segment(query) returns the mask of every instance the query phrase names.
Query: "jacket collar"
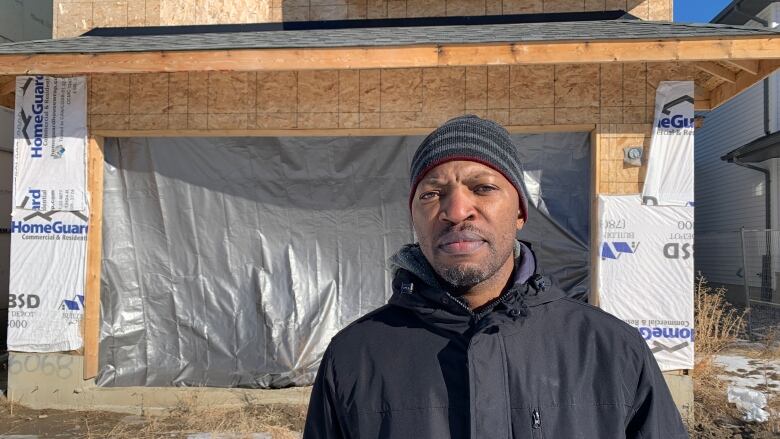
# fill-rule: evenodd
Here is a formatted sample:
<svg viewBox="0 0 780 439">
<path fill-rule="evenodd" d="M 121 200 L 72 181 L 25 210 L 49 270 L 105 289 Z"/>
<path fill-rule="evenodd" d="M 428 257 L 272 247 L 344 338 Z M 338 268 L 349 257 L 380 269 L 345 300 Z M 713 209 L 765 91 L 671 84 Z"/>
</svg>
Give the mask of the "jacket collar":
<svg viewBox="0 0 780 439">
<path fill-rule="evenodd" d="M 393 273 L 393 295 L 388 303 L 412 309 L 421 314 L 432 316 L 436 314 L 439 320 L 461 319 L 479 320 L 486 315 L 502 311 L 515 320 L 527 314 L 529 308 L 553 301 L 565 297 L 560 291 L 547 288 L 538 282 L 536 258 L 529 244 L 518 240 L 515 244 L 514 258 L 515 256 L 514 283 L 499 298 L 486 307 L 482 307 L 476 313 L 468 308 L 465 301 L 448 293 L 438 278 L 417 244 L 406 245 L 388 260 Z"/>
</svg>

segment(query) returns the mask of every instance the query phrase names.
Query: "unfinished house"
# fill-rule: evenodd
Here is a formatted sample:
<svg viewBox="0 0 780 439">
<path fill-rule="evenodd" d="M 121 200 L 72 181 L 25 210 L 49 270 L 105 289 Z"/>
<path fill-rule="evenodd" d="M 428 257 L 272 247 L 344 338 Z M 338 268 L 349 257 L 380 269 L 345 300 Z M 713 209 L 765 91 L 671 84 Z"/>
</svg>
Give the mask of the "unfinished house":
<svg viewBox="0 0 780 439">
<path fill-rule="evenodd" d="M 128 0 L 54 1 L 54 39 L 0 45 L 0 103 L 11 108 L 20 89 L 16 76 L 86 77 L 88 229 L 86 233 L 85 292 L 67 301 L 70 312 L 82 312 L 83 346 L 66 353 L 11 352 L 9 391 L 13 398 L 38 407 L 94 407 L 163 406 L 175 399 L 149 387 L 286 388 L 311 384 L 321 355 L 331 337 L 352 320 L 386 302 L 391 290 L 384 261 L 403 244 L 414 241 L 407 204 L 409 161 L 422 136 L 453 116 L 470 113 L 496 120 L 507 127 L 521 147 L 532 204 L 529 223 L 520 236 L 534 244 L 547 274 L 573 297 L 600 304 L 594 281 L 600 255 L 597 195 L 641 194 L 648 165 L 627 166 L 623 151 L 630 147 L 650 149 L 657 86 L 663 81 L 695 81 L 695 107 L 716 108 L 780 67 L 780 34 L 769 29 L 672 23 L 672 0 Z M 692 393 L 685 371 L 668 371 L 669 382 L 681 401 Z M 261 393 L 265 401 L 278 401 L 278 394 L 301 395 L 288 389 Z M 224 401 L 239 399 L 234 393 L 223 392 Z"/>
</svg>

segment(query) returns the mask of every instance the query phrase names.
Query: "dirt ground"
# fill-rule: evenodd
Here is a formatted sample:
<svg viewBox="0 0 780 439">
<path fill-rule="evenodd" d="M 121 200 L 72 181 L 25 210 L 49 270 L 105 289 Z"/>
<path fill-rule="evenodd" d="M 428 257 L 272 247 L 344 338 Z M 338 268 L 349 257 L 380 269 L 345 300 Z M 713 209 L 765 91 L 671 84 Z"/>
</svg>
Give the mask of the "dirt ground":
<svg viewBox="0 0 780 439">
<path fill-rule="evenodd" d="M 106 412 L 91 411 L 87 412 L 55 410 L 34 410 L 12 403 L 0 395 L 0 435 L 36 435 L 42 438 L 114 438 L 121 439 L 184 438 L 197 433 L 232 433 L 230 439 L 248 437 L 253 433 L 269 433 L 273 439 L 299 439 L 305 416 L 305 407 L 294 405 L 278 405 L 250 406 L 240 409 L 225 410 L 217 409 L 199 409 L 186 401 L 169 414 L 160 416 L 137 416 Z"/>
<path fill-rule="evenodd" d="M 185 438 L 196 433 L 227 433 L 223 436 L 214 436 L 214 439 L 235 439 L 250 437 L 252 433 L 268 433 L 274 439 L 300 439 L 307 409 L 305 405 L 246 405 L 240 408 L 229 409 L 206 407 L 198 402 L 196 396 L 181 400 L 175 408 L 165 415 L 153 416 L 136 416 L 111 412 L 55 410 L 35 410 L 10 402 L 3 394 L 2 389 L 7 389 L 7 355 L 0 351 L 0 437 L 16 435 L 30 435 L 45 438 L 105 438 L 130 439 Z"/>
<path fill-rule="evenodd" d="M 163 416 L 138 416 L 107 412 L 89 411 L 33 410 L 10 402 L 0 394 L 0 438 L 4 435 L 33 435 L 43 438 L 114 438 L 121 439 L 140 438 L 184 438 L 197 433 L 234 433 L 229 438 L 249 437 L 250 433 L 269 432 L 273 439 L 299 439 L 305 418 L 305 405 L 282 405 L 248 406 L 238 409 L 201 408 L 195 400 L 182 401 L 177 408 Z M 740 415 L 734 406 L 726 401 L 726 383 L 716 377 L 726 372 L 716 366 L 710 366 L 694 377 L 696 384 L 696 423 L 690 429 L 692 439 L 752 438 L 765 439 L 780 437 L 780 419 L 775 418 L 764 424 L 746 423 L 740 419 Z M 770 408 L 780 414 L 780 398 L 776 397 L 769 400 Z M 751 352 L 741 349 L 728 352 L 756 356 L 765 355 L 758 351 Z"/>
<path fill-rule="evenodd" d="M 233 433 L 225 438 L 251 437 L 251 433 L 269 433 L 273 439 L 298 439 L 303 428 L 306 407 L 302 405 L 279 405 L 247 406 L 237 409 L 204 408 L 195 400 L 183 400 L 172 412 L 159 416 L 137 416 L 108 412 L 88 411 L 34 410 L 9 402 L 0 392 L 0 439 L 5 435 L 31 435 L 43 438 L 116 438 L 121 439 L 140 438 L 185 438 L 196 433 Z M 726 391 L 729 374 L 740 376 L 751 375 L 752 371 L 729 372 L 716 363 L 697 365 L 693 373 L 695 388 L 695 424 L 689 427 L 692 439 L 780 438 L 780 397 L 780 391 L 774 384 L 758 389 L 769 395 L 769 410 L 776 414 L 768 422 L 760 424 L 744 422 L 735 406 L 727 402 Z M 759 344 L 731 347 L 720 354 L 727 355 L 740 355 L 750 359 L 761 371 L 763 362 L 780 360 L 780 341 L 772 348 Z M 0 382 L 4 372 L 0 362 Z"/>
</svg>

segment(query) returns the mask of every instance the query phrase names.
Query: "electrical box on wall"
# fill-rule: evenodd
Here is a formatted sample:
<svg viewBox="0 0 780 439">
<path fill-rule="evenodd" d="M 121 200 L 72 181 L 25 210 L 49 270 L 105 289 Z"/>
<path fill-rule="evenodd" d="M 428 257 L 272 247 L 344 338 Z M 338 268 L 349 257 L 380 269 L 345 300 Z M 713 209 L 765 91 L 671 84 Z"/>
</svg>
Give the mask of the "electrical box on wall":
<svg viewBox="0 0 780 439">
<path fill-rule="evenodd" d="M 624 149 L 624 162 L 626 165 L 639 167 L 642 163 L 643 151 L 643 146 L 630 146 L 625 148 Z"/>
</svg>

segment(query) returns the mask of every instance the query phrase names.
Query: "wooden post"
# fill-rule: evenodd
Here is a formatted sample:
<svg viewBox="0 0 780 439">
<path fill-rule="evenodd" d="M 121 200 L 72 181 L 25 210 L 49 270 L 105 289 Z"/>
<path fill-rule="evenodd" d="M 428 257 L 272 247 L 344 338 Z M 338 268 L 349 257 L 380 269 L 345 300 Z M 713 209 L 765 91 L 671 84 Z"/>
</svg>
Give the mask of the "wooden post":
<svg viewBox="0 0 780 439">
<path fill-rule="evenodd" d="M 603 145 L 604 139 L 602 135 L 603 129 L 603 124 L 598 124 L 591 133 L 591 189 L 590 218 L 590 268 L 589 272 L 590 280 L 590 289 L 588 301 L 591 305 L 599 306 L 598 281 L 598 265 L 600 252 L 598 236 L 599 232 L 598 196 L 601 190 L 600 185 L 600 169 L 601 152 Z"/>
<path fill-rule="evenodd" d="M 97 375 L 100 325 L 100 290 L 102 250 L 102 225 L 104 146 L 102 137 L 90 137 L 88 141 L 87 158 L 87 188 L 89 195 L 89 217 L 87 239 L 87 255 L 85 297 L 83 378 L 88 379 L 93 378 Z"/>
</svg>

